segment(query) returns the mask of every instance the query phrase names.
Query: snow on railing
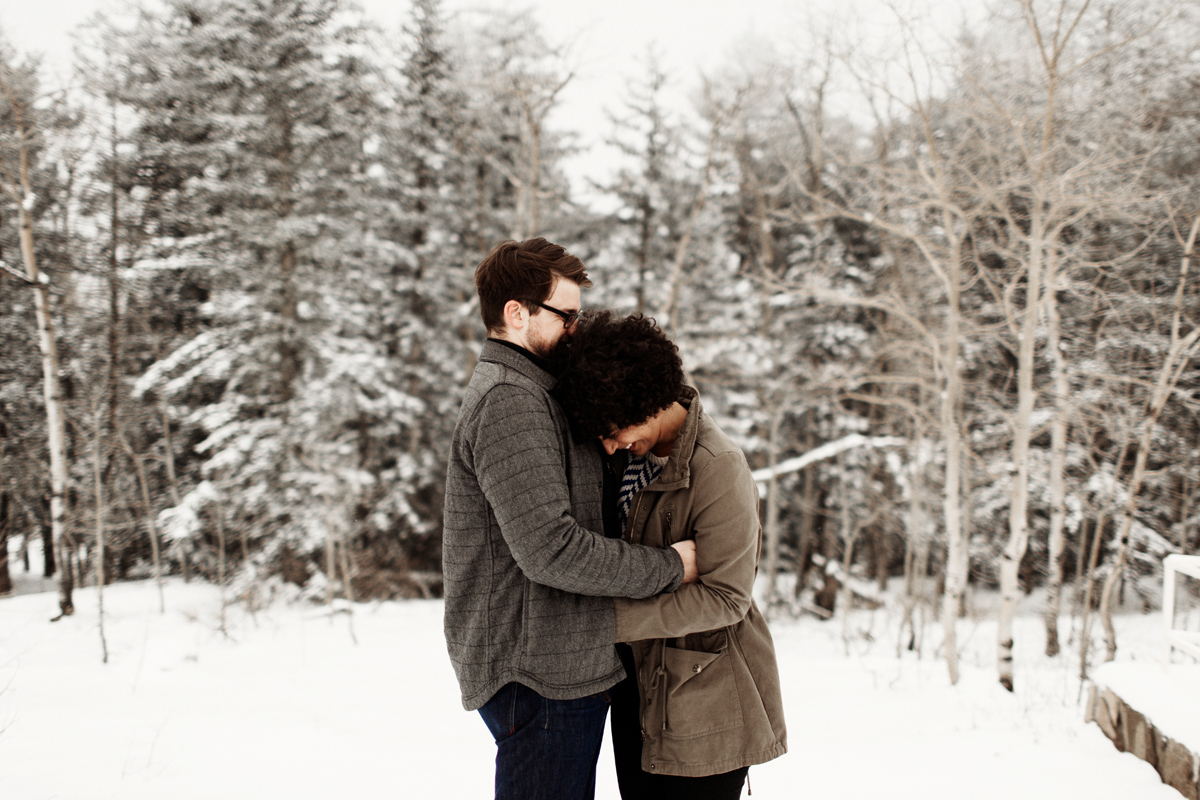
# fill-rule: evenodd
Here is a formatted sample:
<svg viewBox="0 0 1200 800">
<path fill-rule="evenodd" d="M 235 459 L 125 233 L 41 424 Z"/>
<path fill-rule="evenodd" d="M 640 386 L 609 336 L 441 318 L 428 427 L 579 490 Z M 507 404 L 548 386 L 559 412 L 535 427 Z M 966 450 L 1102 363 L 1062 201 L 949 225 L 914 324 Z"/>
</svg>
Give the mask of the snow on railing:
<svg viewBox="0 0 1200 800">
<path fill-rule="evenodd" d="M 1176 554 L 1167 555 L 1163 562 L 1163 598 L 1162 603 L 1166 633 L 1166 664 L 1171 662 L 1172 649 L 1178 649 L 1200 659 L 1200 633 L 1176 629 L 1174 621 L 1176 574 L 1182 574 L 1200 580 L 1200 556 L 1189 556 Z"/>
</svg>

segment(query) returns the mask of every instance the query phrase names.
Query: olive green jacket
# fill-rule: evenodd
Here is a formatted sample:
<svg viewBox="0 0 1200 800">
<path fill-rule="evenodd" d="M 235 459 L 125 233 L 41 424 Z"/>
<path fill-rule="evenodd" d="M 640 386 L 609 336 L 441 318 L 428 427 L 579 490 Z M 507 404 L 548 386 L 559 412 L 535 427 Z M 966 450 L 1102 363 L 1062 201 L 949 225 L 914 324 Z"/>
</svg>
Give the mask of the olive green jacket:
<svg viewBox="0 0 1200 800">
<path fill-rule="evenodd" d="M 634 498 L 624 534 L 629 542 L 661 547 L 689 537 L 696 541 L 700 582 L 682 586 L 673 593 L 640 600 L 615 598 L 617 641 L 631 642 L 642 704 L 643 770 L 659 774 L 700 777 L 772 760 L 787 751 L 779 676 L 772 638 L 752 595 L 761 546 L 757 488 L 743 453 L 703 412 L 695 390 L 685 386 L 688 413 L 668 461 L 657 479 Z"/>
</svg>

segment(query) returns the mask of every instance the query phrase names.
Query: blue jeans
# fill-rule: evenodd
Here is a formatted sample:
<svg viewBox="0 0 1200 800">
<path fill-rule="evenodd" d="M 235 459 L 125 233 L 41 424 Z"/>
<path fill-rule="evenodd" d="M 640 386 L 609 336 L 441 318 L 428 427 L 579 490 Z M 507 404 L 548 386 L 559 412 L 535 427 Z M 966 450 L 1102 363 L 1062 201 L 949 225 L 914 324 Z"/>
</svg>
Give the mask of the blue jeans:
<svg viewBox="0 0 1200 800">
<path fill-rule="evenodd" d="M 596 767 L 602 741 L 609 704 L 608 696 L 603 694 L 568 700 L 551 700 L 521 684 L 509 683 L 500 689 L 479 711 L 497 744 L 495 791 L 496 800 L 594 800 Z"/>
</svg>

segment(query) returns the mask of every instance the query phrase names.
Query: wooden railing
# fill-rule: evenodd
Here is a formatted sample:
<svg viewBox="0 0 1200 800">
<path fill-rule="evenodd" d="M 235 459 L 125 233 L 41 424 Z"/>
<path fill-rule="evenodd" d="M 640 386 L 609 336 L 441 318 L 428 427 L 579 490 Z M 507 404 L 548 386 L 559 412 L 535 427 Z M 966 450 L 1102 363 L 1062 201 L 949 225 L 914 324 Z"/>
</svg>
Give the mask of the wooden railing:
<svg viewBox="0 0 1200 800">
<path fill-rule="evenodd" d="M 1176 577 L 1180 574 L 1200 580 L 1200 556 L 1187 556 L 1173 553 L 1165 558 L 1163 564 L 1163 592 L 1162 605 L 1166 632 L 1166 663 L 1171 663 L 1172 649 L 1178 649 L 1200 660 L 1200 633 L 1175 628 L 1174 621 Z"/>
</svg>

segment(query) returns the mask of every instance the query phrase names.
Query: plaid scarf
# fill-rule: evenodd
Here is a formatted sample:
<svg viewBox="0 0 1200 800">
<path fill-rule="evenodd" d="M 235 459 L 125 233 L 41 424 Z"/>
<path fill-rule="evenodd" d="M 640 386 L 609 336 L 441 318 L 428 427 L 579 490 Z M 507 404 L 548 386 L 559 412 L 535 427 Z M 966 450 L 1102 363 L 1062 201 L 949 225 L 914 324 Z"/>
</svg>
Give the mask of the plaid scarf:
<svg viewBox="0 0 1200 800">
<path fill-rule="evenodd" d="M 618 504 L 620 523 L 623 529 L 626 524 L 631 504 L 634 497 L 660 474 L 665 464 L 665 459 L 655 459 L 648 455 L 639 456 L 631 455 L 625 468 L 618 496 Z"/>
</svg>

